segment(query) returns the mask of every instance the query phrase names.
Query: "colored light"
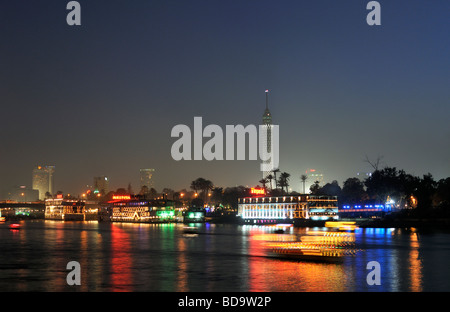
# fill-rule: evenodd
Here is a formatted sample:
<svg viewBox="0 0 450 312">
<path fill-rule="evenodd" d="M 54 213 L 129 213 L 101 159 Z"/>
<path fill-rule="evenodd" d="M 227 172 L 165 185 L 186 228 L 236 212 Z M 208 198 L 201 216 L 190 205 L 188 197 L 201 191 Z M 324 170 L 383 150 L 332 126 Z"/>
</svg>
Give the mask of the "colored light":
<svg viewBox="0 0 450 312">
<path fill-rule="evenodd" d="M 159 217 L 164 218 L 169 217 L 173 217 L 174 215 L 174 211 L 157 211 L 156 214 Z"/>
<path fill-rule="evenodd" d="M 113 195 L 113 200 L 130 200 L 131 198 L 131 196 L 129 195 Z"/>
<path fill-rule="evenodd" d="M 265 190 L 263 189 L 255 188 L 251 188 L 250 193 L 256 195 L 265 195 Z"/>
</svg>

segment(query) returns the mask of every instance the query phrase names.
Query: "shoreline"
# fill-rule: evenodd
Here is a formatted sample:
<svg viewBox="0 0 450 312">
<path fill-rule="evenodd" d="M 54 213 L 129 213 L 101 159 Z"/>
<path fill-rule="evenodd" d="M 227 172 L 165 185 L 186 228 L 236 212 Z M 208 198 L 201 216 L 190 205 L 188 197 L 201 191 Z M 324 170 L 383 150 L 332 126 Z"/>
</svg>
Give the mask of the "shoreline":
<svg viewBox="0 0 450 312">
<path fill-rule="evenodd" d="M 440 219 L 432 218 L 387 218 L 383 219 L 341 219 L 337 222 L 355 222 L 355 225 L 361 228 L 402 228 L 435 229 L 445 229 L 450 231 L 450 218 L 444 218 Z M 243 225 L 242 220 L 235 216 L 229 216 L 218 217 L 214 217 L 204 222 L 199 223 L 224 224 L 230 224 Z M 293 226 L 298 228 L 315 227 L 325 227 L 326 221 L 310 220 L 302 219 L 293 221 Z M 13 221 L 40 220 L 46 220 L 45 218 L 27 217 L 19 216 L 21 217 L 10 217 L 1 223 L 7 223 Z M 127 223 L 127 221 L 122 221 L 120 222 L 116 221 L 92 220 L 90 221 Z M 173 222 L 159 222 L 157 223 L 171 223 Z M 184 223 L 175 221 L 172 223 Z M 128 222 L 131 223 L 141 223 L 139 222 Z"/>
</svg>

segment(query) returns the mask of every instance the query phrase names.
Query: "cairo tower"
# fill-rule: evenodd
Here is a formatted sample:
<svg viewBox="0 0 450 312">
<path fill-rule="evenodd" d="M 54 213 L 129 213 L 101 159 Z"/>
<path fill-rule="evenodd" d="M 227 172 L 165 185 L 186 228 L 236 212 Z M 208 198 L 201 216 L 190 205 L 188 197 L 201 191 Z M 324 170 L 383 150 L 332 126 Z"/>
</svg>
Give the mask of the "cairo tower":
<svg viewBox="0 0 450 312">
<path fill-rule="evenodd" d="M 266 133 L 266 137 L 265 146 L 263 146 L 263 150 L 270 154 L 271 154 L 272 150 L 271 138 L 272 130 L 272 117 L 270 111 L 268 107 L 268 96 L 269 90 L 265 90 L 266 96 L 266 108 L 263 115 L 263 126 L 265 127 Z M 268 168 L 273 168 L 273 157 L 271 157 L 270 160 L 263 162 L 269 165 Z M 272 174 L 272 171 L 263 171 L 263 178 L 266 178 L 267 176 Z"/>
</svg>

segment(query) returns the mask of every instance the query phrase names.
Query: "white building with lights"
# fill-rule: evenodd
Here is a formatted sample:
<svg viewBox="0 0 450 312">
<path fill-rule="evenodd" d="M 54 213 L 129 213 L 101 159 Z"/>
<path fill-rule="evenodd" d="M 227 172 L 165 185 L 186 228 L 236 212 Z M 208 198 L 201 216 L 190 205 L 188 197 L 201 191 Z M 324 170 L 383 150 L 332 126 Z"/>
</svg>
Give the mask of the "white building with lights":
<svg viewBox="0 0 450 312">
<path fill-rule="evenodd" d="M 306 219 L 322 221 L 333 220 L 338 219 L 338 205 L 336 196 L 308 195 L 294 195 L 296 196 L 286 195 L 288 196 L 266 197 L 262 197 L 258 196 L 241 198 L 238 199 L 238 216 L 246 223 L 250 223 L 254 224 L 261 223 L 292 223 L 296 220 Z"/>
</svg>

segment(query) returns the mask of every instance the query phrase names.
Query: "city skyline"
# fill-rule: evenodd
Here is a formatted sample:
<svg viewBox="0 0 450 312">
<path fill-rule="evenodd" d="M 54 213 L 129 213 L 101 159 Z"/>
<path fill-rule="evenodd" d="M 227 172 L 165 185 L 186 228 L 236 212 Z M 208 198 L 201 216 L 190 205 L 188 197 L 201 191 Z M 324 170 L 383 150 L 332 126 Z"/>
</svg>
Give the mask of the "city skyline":
<svg viewBox="0 0 450 312">
<path fill-rule="evenodd" d="M 159 190 L 165 187 L 176 189 L 188 188 L 192 180 L 202 176 L 220 186 L 257 185 L 261 177 L 258 161 L 174 161 L 170 156 L 170 129 L 177 124 L 192 124 L 193 116 L 202 116 L 206 124 L 260 124 L 265 105 L 264 90 L 270 89 L 270 109 L 276 124 L 280 125 L 280 170 L 291 173 L 291 188 L 301 190 L 300 175 L 311 167 L 323 173 L 328 183 L 336 179 L 341 185 L 346 178 L 371 169 L 364 159 L 383 156 L 383 164 L 405 170 L 419 177 L 430 172 L 436 180 L 450 176 L 450 131 L 448 127 L 450 66 L 448 60 L 450 45 L 446 37 L 449 29 L 448 14 L 450 3 L 438 0 L 430 7 L 420 1 L 399 1 L 382 4 L 382 26 L 366 25 L 366 1 L 348 1 L 344 3 L 287 1 L 276 5 L 269 1 L 255 3 L 223 2 L 213 4 L 206 1 L 163 3 L 130 3 L 125 7 L 114 2 L 82 3 L 82 24 L 78 29 L 65 25 L 66 3 L 50 1 L 48 7 L 33 3 L 8 2 L 0 4 L 0 27 L 9 45 L 3 52 L 0 90 L 4 120 L 0 126 L 3 149 L 0 155 L 0 193 L 4 195 L 15 185 L 31 185 L 30 170 L 39 163 L 56 165 L 55 191 L 77 193 L 96 176 L 108 176 L 113 190 L 131 184 L 136 192 L 139 185 L 139 169 L 150 166 L 159 172 L 154 187 Z"/>
</svg>

